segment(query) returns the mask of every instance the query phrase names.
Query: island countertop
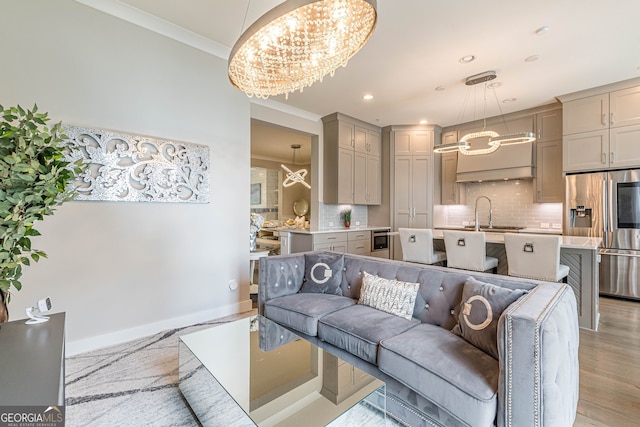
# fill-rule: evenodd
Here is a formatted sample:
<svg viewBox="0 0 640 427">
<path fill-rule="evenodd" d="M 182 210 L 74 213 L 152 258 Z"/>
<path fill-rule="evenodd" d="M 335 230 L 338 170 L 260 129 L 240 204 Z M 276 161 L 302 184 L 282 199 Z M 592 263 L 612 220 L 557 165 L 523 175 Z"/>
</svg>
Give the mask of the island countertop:
<svg viewBox="0 0 640 427">
<path fill-rule="evenodd" d="M 597 251 L 602 242 L 602 238 L 573 236 L 561 236 L 561 248 L 590 249 Z M 485 232 L 486 239 L 487 243 L 504 243 L 504 233 L 498 232 Z M 433 235 L 434 239 L 443 239 L 443 230 L 433 229 Z M 466 231 L 472 231 L 471 229 Z"/>
<path fill-rule="evenodd" d="M 392 228 L 389 226 L 372 226 L 364 225 L 366 226 L 349 227 L 351 228 L 339 227 L 326 228 L 315 230 L 283 227 L 273 228 L 263 228 L 263 230 L 268 231 L 287 232 L 291 233 L 306 234 L 314 234 L 333 233 L 337 232 L 364 231 L 385 230 L 389 230 Z"/>
</svg>

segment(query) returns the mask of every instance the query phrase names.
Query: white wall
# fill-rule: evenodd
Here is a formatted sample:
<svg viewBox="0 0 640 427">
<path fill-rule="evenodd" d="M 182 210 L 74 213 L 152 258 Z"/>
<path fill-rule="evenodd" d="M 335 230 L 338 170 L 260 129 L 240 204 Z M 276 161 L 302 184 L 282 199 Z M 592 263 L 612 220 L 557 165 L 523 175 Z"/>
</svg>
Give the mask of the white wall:
<svg viewBox="0 0 640 427">
<path fill-rule="evenodd" d="M 51 296 L 55 311 L 66 311 L 67 354 L 127 339 L 165 328 L 233 313 L 251 307 L 248 292 L 248 252 L 250 145 L 250 104 L 248 98 L 228 83 L 225 61 L 70 0 L 3 0 L 0 5 L 3 58 L 0 68 L 0 105 L 31 107 L 36 101 L 41 111 L 48 111 L 55 121 L 209 145 L 211 159 L 211 202 L 207 204 L 120 203 L 116 202 L 69 202 L 37 226 L 43 235 L 33 241 L 35 247 L 45 250 L 50 257 L 24 270 L 22 292 L 14 292 L 10 308 L 12 320 L 24 317 L 24 308 L 45 296 Z M 234 292 L 227 285 L 232 278 L 242 285 Z"/>
</svg>

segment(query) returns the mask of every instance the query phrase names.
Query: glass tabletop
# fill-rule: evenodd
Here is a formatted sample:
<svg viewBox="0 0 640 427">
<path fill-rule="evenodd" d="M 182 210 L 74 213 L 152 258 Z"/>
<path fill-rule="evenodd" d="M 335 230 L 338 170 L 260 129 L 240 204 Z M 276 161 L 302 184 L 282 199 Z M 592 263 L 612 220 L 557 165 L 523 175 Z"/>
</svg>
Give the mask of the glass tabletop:
<svg viewBox="0 0 640 427">
<path fill-rule="evenodd" d="M 180 337 L 179 348 L 179 387 L 202 425 L 231 425 L 288 426 L 358 426 L 386 426 L 386 396 L 383 382 L 296 335 L 290 331 L 261 316 L 253 316 L 206 329 Z"/>
</svg>

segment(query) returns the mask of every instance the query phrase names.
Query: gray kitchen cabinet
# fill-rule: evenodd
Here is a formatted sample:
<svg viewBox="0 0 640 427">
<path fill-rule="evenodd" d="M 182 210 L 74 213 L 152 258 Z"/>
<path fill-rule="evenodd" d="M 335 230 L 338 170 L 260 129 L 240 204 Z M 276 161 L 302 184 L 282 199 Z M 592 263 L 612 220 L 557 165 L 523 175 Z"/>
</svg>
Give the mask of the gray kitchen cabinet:
<svg viewBox="0 0 640 427">
<path fill-rule="evenodd" d="M 441 138 L 440 132 L 441 128 L 437 126 L 388 126 L 383 129 L 385 141 L 389 141 L 390 151 L 390 213 L 393 231 L 403 227 L 414 228 L 431 228 L 433 223 L 433 200 L 435 179 L 434 174 L 434 159 L 438 157 L 432 153 L 434 141 Z M 392 258 L 401 260 L 401 251 L 399 242 L 396 236 L 391 243 L 392 249 Z"/>
<path fill-rule="evenodd" d="M 371 251 L 371 230 L 344 230 L 342 231 L 315 233 L 302 233 L 290 232 L 290 243 L 291 253 L 295 253 L 311 251 L 329 251 L 362 255 L 370 255 Z"/>
<path fill-rule="evenodd" d="M 431 215 L 432 205 L 432 191 L 433 175 L 430 156 L 395 156 L 394 193 L 394 228 L 429 228 L 432 221 Z"/>
<path fill-rule="evenodd" d="M 440 202 L 442 205 L 461 204 L 465 204 L 465 199 L 464 184 L 457 183 L 457 172 L 458 152 L 443 153 L 441 156 L 441 173 Z M 443 132 L 441 138 L 441 143 L 444 144 L 454 143 L 458 141 L 458 133 L 456 129 L 448 132 Z"/>
<path fill-rule="evenodd" d="M 535 143 L 536 151 L 536 172 L 534 182 L 534 202 L 541 203 L 562 203 L 564 200 L 564 181 L 562 171 L 562 108 L 558 108 L 547 111 L 536 114 L 536 135 L 537 139 Z"/>
<path fill-rule="evenodd" d="M 354 203 L 364 205 L 375 205 L 381 203 L 380 191 L 381 185 L 380 171 L 381 171 L 380 157 L 355 151 L 354 174 Z"/>
<path fill-rule="evenodd" d="M 444 144 L 454 143 L 458 141 L 458 132 L 455 130 L 451 130 L 453 131 L 443 132 L 441 138 L 441 143 Z"/>
<path fill-rule="evenodd" d="M 567 135 L 563 136 L 563 172 L 569 172 L 632 167 L 640 167 L 640 151 L 638 143 L 640 139 L 640 125 L 633 125 L 602 130 Z"/>
<path fill-rule="evenodd" d="M 335 204 L 352 204 L 373 205 L 381 203 L 380 196 L 381 189 L 380 155 L 381 147 L 380 129 L 376 127 L 339 113 L 323 117 L 324 132 L 324 202 Z"/>
<path fill-rule="evenodd" d="M 640 138 L 640 86 L 634 87 L 568 101 L 563 104 L 563 171 L 568 172 L 633 167 L 640 167 L 640 152 L 637 142 Z"/>
<path fill-rule="evenodd" d="M 399 130 L 394 132 L 394 155 L 425 155 L 429 156 L 432 154 L 433 144 L 433 131 L 427 130 Z"/>
<path fill-rule="evenodd" d="M 344 232 L 335 232 L 331 233 L 322 233 L 313 235 L 313 251 L 330 251 L 344 253 L 348 253 L 348 234 Z"/>
<path fill-rule="evenodd" d="M 536 114 L 536 134 L 537 142 L 543 142 L 561 140 L 563 132 L 562 127 L 562 108 L 557 108 L 552 110 L 543 112 Z"/>
<path fill-rule="evenodd" d="M 568 101 L 563 104 L 563 131 L 565 135 L 633 125 L 640 125 L 640 86 L 629 88 Z"/>
<path fill-rule="evenodd" d="M 458 152 L 452 152 L 450 153 L 443 153 L 441 156 L 441 204 L 445 205 L 458 204 L 464 204 L 465 202 L 464 184 L 460 184 L 456 182 L 458 156 Z"/>
<path fill-rule="evenodd" d="M 334 166 L 334 177 L 328 177 L 325 170 L 325 202 L 329 203 L 332 200 L 336 200 L 332 203 L 341 203 L 350 204 L 354 203 L 355 185 L 354 179 L 355 169 L 355 153 L 352 149 L 338 148 L 338 162 L 333 164 Z M 328 178 L 335 178 L 335 182 L 337 187 L 337 194 L 335 199 L 327 199 L 326 192 L 326 183 Z M 327 159 L 325 156 L 325 164 Z"/>
<path fill-rule="evenodd" d="M 348 231 L 348 248 L 347 252 L 350 254 L 364 255 L 369 256 L 371 253 L 371 231 L 367 230 L 363 231 Z"/>
<path fill-rule="evenodd" d="M 534 185 L 535 202 L 542 203 L 562 203 L 564 200 L 564 184 L 562 170 L 562 140 L 558 139 L 554 141 L 536 142 L 536 161 L 537 167 Z"/>
</svg>

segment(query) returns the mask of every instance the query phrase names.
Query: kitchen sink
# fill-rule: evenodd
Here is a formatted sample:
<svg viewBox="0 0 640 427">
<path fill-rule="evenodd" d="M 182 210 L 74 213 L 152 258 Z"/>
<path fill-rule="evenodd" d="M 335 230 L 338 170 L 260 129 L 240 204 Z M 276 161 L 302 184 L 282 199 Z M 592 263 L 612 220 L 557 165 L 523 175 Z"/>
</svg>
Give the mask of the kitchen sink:
<svg viewBox="0 0 640 427">
<path fill-rule="evenodd" d="M 505 226 L 495 225 L 491 228 L 489 228 L 489 225 L 480 225 L 480 231 L 488 232 L 492 232 L 509 233 L 507 232 L 515 233 L 521 230 L 525 227 L 513 226 Z M 464 228 L 470 230 L 475 230 L 475 225 L 469 225 Z"/>
</svg>

